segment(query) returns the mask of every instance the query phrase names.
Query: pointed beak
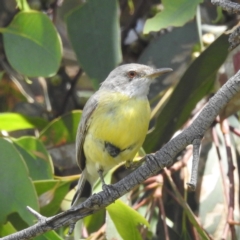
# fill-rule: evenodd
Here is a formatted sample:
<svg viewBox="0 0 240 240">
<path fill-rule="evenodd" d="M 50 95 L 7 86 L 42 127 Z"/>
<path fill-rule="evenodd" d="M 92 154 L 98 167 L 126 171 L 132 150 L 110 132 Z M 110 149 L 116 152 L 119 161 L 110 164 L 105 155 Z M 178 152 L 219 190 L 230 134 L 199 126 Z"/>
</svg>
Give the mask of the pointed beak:
<svg viewBox="0 0 240 240">
<path fill-rule="evenodd" d="M 174 71 L 170 68 L 161 68 L 159 69 L 154 69 L 151 73 L 146 76 L 153 79 L 154 79 L 166 73 Z"/>
</svg>

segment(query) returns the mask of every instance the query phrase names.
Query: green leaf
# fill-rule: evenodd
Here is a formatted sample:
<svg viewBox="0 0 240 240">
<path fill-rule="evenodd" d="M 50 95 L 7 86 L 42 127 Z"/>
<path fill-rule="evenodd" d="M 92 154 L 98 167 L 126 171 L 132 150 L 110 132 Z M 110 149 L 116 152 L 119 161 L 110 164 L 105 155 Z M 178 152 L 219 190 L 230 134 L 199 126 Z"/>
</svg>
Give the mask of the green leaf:
<svg viewBox="0 0 240 240">
<path fill-rule="evenodd" d="M 89 234 L 95 232 L 100 229 L 100 227 L 104 224 L 105 216 L 105 209 L 101 209 L 100 211 L 95 212 L 95 213 L 88 216 L 83 219 L 85 227 L 87 228 Z"/>
<path fill-rule="evenodd" d="M 69 180 L 63 181 L 65 180 L 47 179 L 49 180 L 42 180 L 34 181 L 34 185 L 38 196 L 39 196 L 54 188 L 56 189 L 56 188 L 61 186 L 67 183 L 71 183 L 73 181 L 67 181 Z"/>
<path fill-rule="evenodd" d="M 31 117 L 20 114 L 14 113 L 1 113 L 0 116 L 0 130 L 11 131 L 26 129 L 30 129 L 35 128 L 41 129 L 45 127 L 46 126 L 48 122 L 45 120 L 41 118 L 35 117 Z"/>
<path fill-rule="evenodd" d="M 166 174 L 167 179 L 171 186 L 175 197 L 179 205 L 183 208 L 184 212 L 182 224 L 185 225 L 187 224 L 185 216 L 187 216 L 189 221 L 193 226 L 196 230 L 201 240 L 210 240 L 206 232 L 197 220 L 195 215 L 192 210 L 187 203 L 185 198 L 183 198 L 182 194 L 177 188 L 177 187 L 172 178 L 169 174 Z M 180 239 L 190 239 L 189 236 L 189 231 L 187 231 L 185 227 L 183 227 L 182 232 L 182 238 L 177 238 Z"/>
<path fill-rule="evenodd" d="M 9 216 L 8 214 L 7 221 L 8 221 L 12 224 L 17 231 L 19 231 L 28 227 L 29 226 L 21 217 L 18 212 L 15 212 L 11 213 Z"/>
<path fill-rule="evenodd" d="M 164 7 L 163 11 L 157 14 L 152 18 L 147 20 L 145 25 L 144 28 L 144 34 L 146 34 L 150 32 L 151 31 L 158 31 L 162 29 L 162 28 L 166 28 L 170 26 L 174 26 L 176 27 L 183 26 L 183 25 L 194 17 L 196 13 L 196 9 L 198 4 L 204 1 L 202 0 L 190 0 L 192 1 L 186 0 L 163 0 L 162 3 Z"/>
<path fill-rule="evenodd" d="M 67 16 L 66 21 L 69 37 L 80 64 L 86 72 L 93 80 L 94 85 L 97 89 L 100 82 L 106 78 L 111 70 L 115 68 L 122 60 L 119 21 L 119 8 L 117 0 L 89 0 L 83 5 L 73 11 Z"/>
<path fill-rule="evenodd" d="M 47 232 L 40 236 L 33 238 L 36 240 L 63 240 L 65 239 L 61 237 L 54 231 L 50 231 L 48 232 Z"/>
<path fill-rule="evenodd" d="M 47 147 L 57 147 L 71 143 L 75 143 L 75 140 L 78 126 L 81 116 L 82 112 L 78 110 L 77 110 L 60 117 L 54 120 L 40 133 L 40 137 L 39 137 Z"/>
<path fill-rule="evenodd" d="M 25 12 L 21 12 L 17 14 L 7 28 L 1 29 L 0 30 L 3 34 L 4 49 L 6 54 L 7 59 L 14 69 L 25 75 L 32 77 L 39 76 L 48 77 L 54 75 L 57 71 L 60 65 L 62 52 L 60 39 L 56 30 L 49 18 L 45 14 L 35 11 L 29 11 Z"/>
<path fill-rule="evenodd" d="M 1 237 L 6 236 L 12 234 L 16 232 L 16 230 L 12 224 L 8 221 L 6 224 L 2 225 L 0 225 L 0 235 Z"/>
<path fill-rule="evenodd" d="M 26 210 L 26 206 L 29 206 L 37 211 L 39 210 L 38 205 L 37 196 L 33 185 L 30 179 L 28 174 L 28 170 L 22 158 L 18 152 L 13 145 L 13 144 L 6 140 L 7 139 L 0 138 L 0 150 L 1 154 L 0 169 L 0 192 L 2 197 L 0 197 L 0 226 L 5 222 L 7 216 L 12 213 L 17 212 L 24 221 L 30 225 L 34 224 L 35 217 Z"/>
<path fill-rule="evenodd" d="M 105 219 L 106 225 L 106 229 L 105 231 L 106 239 L 111 239 L 124 240 L 121 236 L 116 228 L 116 227 L 113 221 L 107 211 L 106 214 L 106 221 Z"/>
<path fill-rule="evenodd" d="M 19 152 L 22 156 L 28 167 L 30 176 L 31 176 L 32 180 L 36 180 L 51 179 L 53 178 L 53 166 L 50 155 L 49 154 L 40 140 L 34 137 L 30 137 L 27 136 L 14 140 L 15 146 Z"/>
<path fill-rule="evenodd" d="M 121 200 L 117 200 L 116 202 L 108 206 L 106 209 L 115 225 L 116 229 L 123 239 L 133 239 L 137 240 L 137 239 L 141 240 L 142 238 L 140 233 L 138 229 L 140 225 L 143 225 L 149 228 L 150 227 L 148 221 L 136 211 L 122 202 Z"/>
<path fill-rule="evenodd" d="M 17 4 L 17 6 L 20 10 L 25 11 L 29 11 L 30 9 L 30 8 L 26 0 L 16 0 Z"/>
<path fill-rule="evenodd" d="M 183 75 L 170 98 L 158 116 L 154 131 L 147 135 L 144 145 L 145 152 L 151 152 L 157 149 L 170 139 L 174 133 L 176 131 L 181 127 L 188 118 L 195 105 L 205 96 L 211 92 L 215 79 L 217 71 L 228 55 L 228 36 L 224 34 L 217 39 L 204 51 L 203 51 L 199 57 L 195 59 Z"/>
<path fill-rule="evenodd" d="M 166 67 L 170 67 L 174 70 L 178 68 L 182 68 L 182 65 L 190 62 L 191 60 L 193 46 L 199 41 L 197 27 L 195 20 L 191 22 L 186 24 L 180 28 L 173 28 L 171 32 L 154 38 L 143 51 L 138 60 L 138 63 L 144 64 L 148 65 L 151 64 L 157 68 Z M 162 82 L 157 80 L 157 84 L 160 84 Z M 177 44 L 175 43 L 177 39 Z M 167 77 L 168 75 L 162 77 Z M 153 88 L 151 91 L 155 89 Z M 188 37 L 185 36 L 188 35 Z"/>
<path fill-rule="evenodd" d="M 51 180 L 42 180 L 40 181 L 34 181 L 34 184 L 39 197 L 40 207 L 40 211 L 42 215 L 47 216 L 51 216 L 55 214 L 59 211 L 61 203 L 64 198 L 69 190 L 70 185 L 71 181 Z"/>
</svg>

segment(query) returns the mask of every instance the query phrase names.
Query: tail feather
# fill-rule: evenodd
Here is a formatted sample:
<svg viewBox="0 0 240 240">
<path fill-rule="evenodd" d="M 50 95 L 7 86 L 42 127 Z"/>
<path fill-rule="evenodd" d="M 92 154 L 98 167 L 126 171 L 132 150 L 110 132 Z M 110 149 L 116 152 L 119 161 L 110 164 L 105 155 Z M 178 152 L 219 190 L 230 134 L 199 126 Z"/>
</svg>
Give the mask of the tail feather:
<svg viewBox="0 0 240 240">
<path fill-rule="evenodd" d="M 91 196 L 92 192 L 92 188 L 90 182 L 87 180 L 86 175 L 86 170 L 84 170 L 81 175 L 80 179 L 79 179 L 76 192 L 72 200 L 71 206 L 75 206 L 81 203 L 87 199 L 87 198 Z"/>
</svg>

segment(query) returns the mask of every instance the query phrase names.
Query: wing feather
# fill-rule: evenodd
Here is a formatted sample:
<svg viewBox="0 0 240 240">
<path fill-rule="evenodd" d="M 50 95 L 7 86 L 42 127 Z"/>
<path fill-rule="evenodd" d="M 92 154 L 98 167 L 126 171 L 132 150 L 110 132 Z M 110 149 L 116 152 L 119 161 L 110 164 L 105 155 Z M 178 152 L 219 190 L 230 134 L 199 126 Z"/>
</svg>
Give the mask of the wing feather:
<svg viewBox="0 0 240 240">
<path fill-rule="evenodd" d="M 83 109 L 82 116 L 78 127 L 76 139 L 76 153 L 77 163 L 81 171 L 83 171 L 85 167 L 86 159 L 85 154 L 84 156 L 83 146 L 86 134 L 89 126 L 90 126 L 91 122 L 91 116 L 98 104 L 98 92 L 95 93 L 95 94 L 90 97 Z"/>
</svg>

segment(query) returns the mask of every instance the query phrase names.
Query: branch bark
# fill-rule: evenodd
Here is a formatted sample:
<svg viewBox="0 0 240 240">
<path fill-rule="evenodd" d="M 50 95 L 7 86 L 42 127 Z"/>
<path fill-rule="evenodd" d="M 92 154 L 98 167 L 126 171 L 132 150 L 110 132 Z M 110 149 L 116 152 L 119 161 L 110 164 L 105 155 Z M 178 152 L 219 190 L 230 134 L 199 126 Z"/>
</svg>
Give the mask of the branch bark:
<svg viewBox="0 0 240 240">
<path fill-rule="evenodd" d="M 230 13 L 239 13 L 240 11 L 240 4 L 238 3 L 233 2 L 229 0 L 211 0 L 211 3 L 214 5 L 219 6 L 226 11 Z M 238 26 L 233 29 L 232 32 L 229 37 L 229 41 L 230 45 L 229 50 L 232 50 L 237 47 L 240 43 L 239 36 L 240 31 L 240 27 Z"/>
<path fill-rule="evenodd" d="M 174 160 L 175 156 L 187 146 L 193 143 L 197 139 L 202 139 L 205 132 L 210 126 L 220 111 L 224 108 L 231 98 L 233 98 L 240 90 L 240 71 L 235 75 L 229 79 L 227 83 L 213 96 L 199 115 L 188 128 L 164 145 L 160 150 L 155 153 L 151 154 L 145 156 L 143 164 L 141 165 L 130 174 L 116 184 L 112 185 L 111 192 L 103 191 L 93 195 L 81 204 L 72 208 L 67 211 L 54 216 L 47 218 L 37 214 L 38 223 L 26 229 L 8 236 L 1 238 L 1 240 L 14 240 L 29 239 L 51 230 L 57 229 L 63 226 L 71 225 L 80 219 L 93 213 L 109 205 L 135 187 L 145 181 L 149 177 L 154 175 L 163 168 L 172 165 Z M 35 215 L 34 210 L 29 210 Z"/>
</svg>

